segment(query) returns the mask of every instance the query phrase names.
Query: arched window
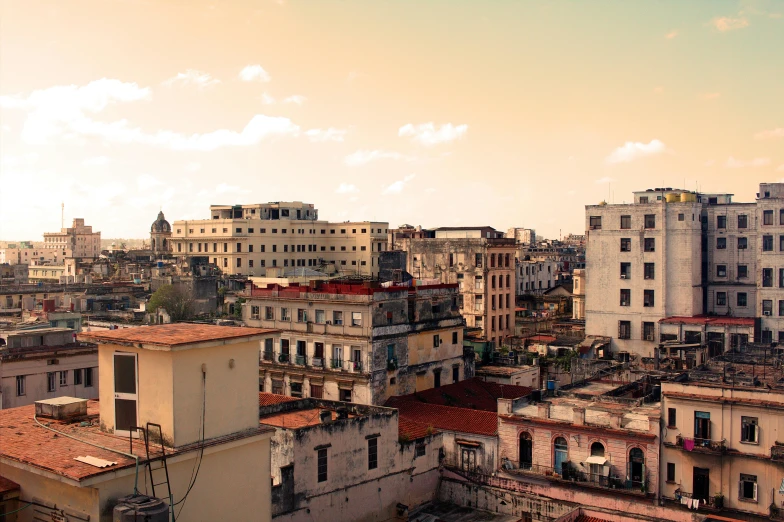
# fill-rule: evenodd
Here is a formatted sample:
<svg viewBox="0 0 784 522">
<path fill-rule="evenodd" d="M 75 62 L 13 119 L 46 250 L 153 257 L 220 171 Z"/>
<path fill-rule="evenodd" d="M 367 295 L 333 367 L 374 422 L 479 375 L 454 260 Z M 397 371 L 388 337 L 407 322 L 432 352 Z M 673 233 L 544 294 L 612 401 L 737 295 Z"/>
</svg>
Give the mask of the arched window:
<svg viewBox="0 0 784 522">
<path fill-rule="evenodd" d="M 605 455 L 605 449 L 602 443 L 598 442 L 594 442 L 591 446 L 591 456 L 604 457 Z"/>
<path fill-rule="evenodd" d="M 519 445 L 519 467 L 526 470 L 531 469 L 532 463 L 532 443 L 533 443 L 531 435 L 527 432 L 523 432 L 520 436 Z"/>
<path fill-rule="evenodd" d="M 645 475 L 645 457 L 643 451 L 639 448 L 636 447 L 631 449 L 629 453 L 628 470 L 628 475 L 627 480 L 631 480 L 631 487 L 637 489 L 637 488 L 644 489 L 646 484 Z"/>
<path fill-rule="evenodd" d="M 154 251 L 156 247 L 155 248 L 156 242 L 154 238 L 152 239 L 151 240 L 151 249 Z"/>
<path fill-rule="evenodd" d="M 606 466 L 605 451 L 604 445 L 598 441 L 591 444 L 590 451 L 591 455 L 588 460 L 591 481 L 603 484 L 605 482 L 608 469 Z"/>
<path fill-rule="evenodd" d="M 554 467 L 556 473 L 561 474 L 562 472 L 564 463 L 566 463 L 568 458 L 568 445 L 566 439 L 562 437 L 557 437 L 554 441 Z"/>
<path fill-rule="evenodd" d="M 164 238 L 163 241 L 163 251 L 168 251 L 168 242 L 166 238 Z"/>
</svg>

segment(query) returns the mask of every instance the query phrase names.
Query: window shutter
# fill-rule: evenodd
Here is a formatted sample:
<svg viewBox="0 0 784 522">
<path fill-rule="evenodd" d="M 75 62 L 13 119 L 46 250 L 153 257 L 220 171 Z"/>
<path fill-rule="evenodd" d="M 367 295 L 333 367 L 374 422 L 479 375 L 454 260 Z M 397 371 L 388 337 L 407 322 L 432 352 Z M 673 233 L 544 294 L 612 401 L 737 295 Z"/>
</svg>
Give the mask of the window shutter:
<svg viewBox="0 0 784 522">
<path fill-rule="evenodd" d="M 758 485 L 755 481 L 754 485 L 753 494 L 753 500 L 756 501 L 758 500 L 758 494 L 757 496 L 758 489 Z"/>
<path fill-rule="evenodd" d="M 754 441 L 755 443 L 759 443 L 760 442 L 759 435 L 759 425 L 754 425 Z"/>
<path fill-rule="evenodd" d="M 738 498 L 741 499 L 743 498 L 743 482 L 741 481 L 740 480 L 739 485 Z"/>
</svg>

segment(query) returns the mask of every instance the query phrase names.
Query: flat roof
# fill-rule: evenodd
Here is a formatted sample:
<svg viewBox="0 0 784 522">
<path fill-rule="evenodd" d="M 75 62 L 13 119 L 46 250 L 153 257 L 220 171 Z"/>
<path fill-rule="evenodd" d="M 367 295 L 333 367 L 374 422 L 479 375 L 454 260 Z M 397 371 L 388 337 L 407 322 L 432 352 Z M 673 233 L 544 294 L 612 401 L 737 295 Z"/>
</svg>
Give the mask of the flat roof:
<svg viewBox="0 0 784 522">
<path fill-rule="evenodd" d="M 674 316 L 661 319 L 659 322 L 663 324 L 684 324 L 705 325 L 728 326 L 742 326 L 753 327 L 755 319 L 750 318 L 719 316 Z"/>
<path fill-rule="evenodd" d="M 501 376 L 511 376 L 515 374 L 532 370 L 533 366 L 509 366 L 487 365 L 476 369 L 475 374 L 478 375 Z"/>
<path fill-rule="evenodd" d="M 318 407 L 299 410 L 295 410 L 269 414 L 260 417 L 260 424 L 270 426 L 287 429 L 297 429 L 321 424 L 321 414 L 325 411 L 330 412 L 332 421 L 337 420 L 338 414 L 334 409 L 328 408 Z M 353 418 L 357 417 L 356 415 L 349 413 L 347 418 Z"/>
<path fill-rule="evenodd" d="M 274 329 L 222 326 L 184 323 L 169 324 L 93 332 L 81 332 L 77 338 L 101 344 L 142 344 L 166 347 L 174 347 L 215 341 L 249 339 L 264 336 L 279 331 Z"/>
</svg>

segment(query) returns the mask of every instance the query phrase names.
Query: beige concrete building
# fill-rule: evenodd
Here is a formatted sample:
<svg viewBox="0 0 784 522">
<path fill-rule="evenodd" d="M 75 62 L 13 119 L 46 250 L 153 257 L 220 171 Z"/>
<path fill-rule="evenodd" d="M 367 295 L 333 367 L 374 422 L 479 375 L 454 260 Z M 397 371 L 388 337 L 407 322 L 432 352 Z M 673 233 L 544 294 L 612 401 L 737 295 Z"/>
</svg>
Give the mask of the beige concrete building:
<svg viewBox="0 0 784 522">
<path fill-rule="evenodd" d="M 388 397 L 436 387 L 465 379 L 463 352 L 463 320 L 457 309 L 457 285 L 385 286 L 365 284 L 328 283 L 314 281 L 308 286 L 272 286 L 262 289 L 251 286 L 243 310 L 243 321 L 250 326 L 272 328 L 282 331 L 278 340 L 268 339 L 261 349 L 259 385 L 261 391 L 306 398 L 310 397 L 364 404 L 382 404 Z"/>
<path fill-rule="evenodd" d="M 531 229 L 514 227 L 507 230 L 506 237 L 508 238 L 512 238 L 518 243 L 524 245 L 533 245 L 537 243 L 536 234 L 534 229 Z"/>
<path fill-rule="evenodd" d="M 210 218 L 202 220 L 175 221 L 172 227 L 171 245 L 173 254 L 182 258 L 198 256 L 206 257 L 226 274 L 239 275 L 264 276 L 267 267 L 303 267 L 320 268 L 332 265 L 337 272 L 346 275 L 374 276 L 378 274 L 378 254 L 386 249 L 388 222 L 355 222 L 333 223 L 318 220 L 318 212 L 313 205 L 299 202 L 276 202 L 272 203 L 232 206 L 216 205 L 210 206 Z"/>
<path fill-rule="evenodd" d="M 586 275 L 585 269 L 578 269 L 573 272 L 572 312 L 573 312 L 572 318 L 576 320 L 585 320 L 585 297 Z"/>
<path fill-rule="evenodd" d="M 51 327 L 20 330 L 0 331 L 0 410 L 30 405 L 37 401 L 65 396 L 86 399 L 97 399 L 99 391 L 97 346 L 88 343 L 76 342 L 74 329 Z"/>
<path fill-rule="evenodd" d="M 784 183 L 761 183 L 756 202 L 756 233 L 757 241 L 756 270 L 749 262 L 749 274 L 756 284 L 756 300 L 749 289 L 748 306 L 756 306 L 756 314 L 761 320 L 759 340 L 763 342 L 784 341 Z"/>
<path fill-rule="evenodd" d="M 62 228 L 60 232 L 44 233 L 44 249 L 63 252 L 64 251 L 68 253 L 64 257 L 72 257 L 81 260 L 90 260 L 98 258 L 101 252 L 101 232 L 93 232 L 92 226 L 86 226 L 83 218 L 74 218 L 72 227 L 66 228 Z"/>
<path fill-rule="evenodd" d="M 483 337 L 487 340 L 501 344 L 514 333 L 514 311 L 516 298 L 515 279 L 515 259 L 516 249 L 514 239 L 503 238 L 503 234 L 489 227 L 473 228 L 444 228 L 436 230 L 436 237 L 423 239 L 411 238 L 401 239 L 394 247 L 407 252 L 407 271 L 415 277 L 436 279 L 443 283 L 458 284 L 460 289 L 459 309 L 466 321 L 467 326 L 481 328 Z"/>
<path fill-rule="evenodd" d="M 784 506 L 784 493 L 781 489 L 784 448 L 781 443 L 784 426 L 784 390 L 780 384 L 781 371 L 770 362 L 780 363 L 769 348 L 712 359 L 707 365 L 694 369 L 682 377 L 662 384 L 662 415 L 665 426 L 660 468 L 663 497 L 679 502 L 699 500 L 701 506 L 730 510 L 747 515 L 778 516 Z"/>
<path fill-rule="evenodd" d="M 20 506 L 32 504 L 19 518 L 23 519 L 111 521 L 119 500 L 147 487 L 148 495 L 157 498 L 154 504 L 180 520 L 271 520 L 270 443 L 274 430 L 259 425 L 257 382 L 258 344 L 274 333 L 268 330 L 187 324 L 179 324 L 90 333 L 83 338 L 98 344 L 100 393 L 100 402 L 61 398 L 59 403 L 0 410 L 0 468 L 2 475 L 20 486 Z M 150 453 L 145 449 L 145 436 L 135 426 L 143 426 L 150 446 Z"/>
<path fill-rule="evenodd" d="M 530 256 L 526 256 L 516 260 L 516 271 L 515 269 L 517 295 L 529 294 L 540 295 L 557 285 L 558 263 L 551 259 L 543 258 L 530 258 Z"/>
<path fill-rule="evenodd" d="M 398 420 L 398 410 L 376 406 L 367 406 L 314 399 L 292 399 L 284 396 L 260 393 L 260 423 L 276 430 L 272 443 L 272 485 L 273 519 L 279 521 L 341 520 L 345 522 L 404 519 L 408 511 L 425 502 L 434 499 L 439 479 L 439 455 L 442 445 L 441 433 L 432 427 Z"/>
<path fill-rule="evenodd" d="M 65 258 L 70 257 L 70 250 L 66 249 L 61 250 L 41 248 L 36 248 L 28 244 L 10 244 L 5 248 L 0 248 L 0 264 L 7 263 L 11 265 L 40 263 L 38 264 L 48 263 L 53 264 L 62 263 Z"/>
</svg>

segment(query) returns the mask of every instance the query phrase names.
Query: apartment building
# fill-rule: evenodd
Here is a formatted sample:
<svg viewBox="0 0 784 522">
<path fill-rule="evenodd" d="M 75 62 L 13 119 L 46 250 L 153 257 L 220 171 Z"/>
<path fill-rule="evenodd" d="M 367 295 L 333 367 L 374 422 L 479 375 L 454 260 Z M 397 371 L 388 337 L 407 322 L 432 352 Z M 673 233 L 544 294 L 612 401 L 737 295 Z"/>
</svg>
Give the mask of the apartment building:
<svg viewBox="0 0 784 522">
<path fill-rule="evenodd" d="M 469 327 L 481 328 L 483 339 L 501 344 L 507 338 L 514 335 L 514 310 L 516 298 L 515 267 L 515 241 L 489 227 L 457 227 L 436 229 L 436 238 L 405 238 L 395 244 L 395 249 L 407 251 L 407 271 L 415 277 L 435 279 L 447 284 L 458 284 L 460 289 L 459 309 Z"/>
<path fill-rule="evenodd" d="M 532 245 L 536 243 L 536 234 L 534 229 L 521 228 L 517 227 L 512 227 L 514 228 L 509 228 L 506 234 L 506 238 L 513 238 L 517 243 L 525 245 Z"/>
<path fill-rule="evenodd" d="M 516 261 L 516 289 L 518 295 L 529 294 L 540 295 L 558 284 L 558 263 L 550 259 L 544 258 L 531 258 L 525 255 L 525 258 Z"/>
<path fill-rule="evenodd" d="M 571 319 L 578 320 L 585 320 L 585 296 L 586 274 L 585 269 L 579 269 L 574 271 L 573 276 L 572 310 L 573 314 Z"/>
<path fill-rule="evenodd" d="M 267 267 L 296 267 L 329 268 L 346 275 L 376 276 L 378 272 L 378 254 L 386 249 L 389 223 L 371 221 L 334 223 L 318 220 L 318 212 L 313 205 L 300 202 L 275 202 L 271 203 L 227 206 L 211 205 L 209 219 L 174 221 L 170 238 L 172 253 L 179 258 L 205 257 L 225 274 L 259 276 L 265 275 Z"/>
<path fill-rule="evenodd" d="M 75 330 L 68 328 L 50 327 L 21 330 L 0 330 L 0 409 L 15 408 L 21 406 L 31 405 L 37 401 L 65 396 L 86 399 L 97 399 L 99 391 L 98 374 L 98 358 L 97 347 L 91 343 L 78 342 L 75 338 Z"/>
<path fill-rule="evenodd" d="M 267 330 L 190 324 L 177 324 L 86 333 L 82 339 L 98 344 L 100 401 L 66 398 L 0 411 L 0 467 L 3 477 L 19 485 L 19 508 L 26 507 L 21 520 L 103 521 L 118 520 L 116 509 L 125 510 L 127 518 L 147 518 L 151 511 L 166 520 L 271 520 L 270 441 L 275 429 L 259 425 L 257 381 L 258 345 L 275 332 Z M 119 500 L 146 491 L 143 508 L 136 511 Z"/>
<path fill-rule="evenodd" d="M 699 501 L 699 506 L 776 519 L 784 508 L 784 493 L 781 488 L 784 451 L 781 441 L 784 428 L 784 390 L 781 383 L 780 355 L 768 346 L 749 346 L 742 352 L 730 352 L 669 382 L 662 382 L 662 414 L 665 425 L 660 468 L 663 497 L 679 503 Z"/>
<path fill-rule="evenodd" d="M 299 399 L 265 393 L 259 393 L 259 415 L 261 425 L 274 428 L 276 432 L 272 440 L 272 504 L 273 520 L 280 521 L 340 520 L 345 522 L 398 519 L 407 511 L 427 501 L 434 500 L 438 485 L 441 444 L 441 433 L 429 425 L 422 426 L 399 419 L 397 410 L 391 408 L 336 402 L 313 398 Z"/>
<path fill-rule="evenodd" d="M 279 340 L 268 339 L 261 350 L 259 385 L 261 391 L 306 398 L 310 397 L 364 404 L 382 404 L 388 397 L 436 387 L 465 379 L 463 352 L 463 320 L 457 308 L 458 285 L 381 286 L 375 283 L 355 283 L 314 281 L 309 285 L 293 284 L 289 286 L 270 285 L 263 289 L 250 285 L 243 308 L 243 319 L 246 325 L 281 330 Z"/>
<path fill-rule="evenodd" d="M 65 258 L 70 257 L 70 250 L 66 249 L 61 250 L 42 248 L 36 248 L 28 243 L 19 244 L 13 243 L 4 248 L 0 248 L 0 264 L 7 263 L 11 265 L 42 263 L 58 264 L 58 262 L 62 263 Z"/>
<path fill-rule="evenodd" d="M 650 357 L 658 340 L 656 326 L 659 320 L 672 316 L 693 316 L 702 313 L 703 296 L 701 263 L 702 255 L 702 205 L 693 194 L 684 193 L 684 197 L 667 196 L 668 191 L 636 192 L 632 204 L 586 206 L 587 260 L 585 295 L 586 334 L 611 337 L 612 352 L 624 351 Z"/>
<path fill-rule="evenodd" d="M 98 258 L 101 252 L 101 232 L 93 232 L 92 226 L 87 226 L 83 218 L 73 218 L 72 227 L 63 228 L 58 232 L 44 233 L 44 242 L 43 249 L 64 252 L 64 257 L 71 257 L 80 260 L 93 260 Z"/>
<path fill-rule="evenodd" d="M 763 342 L 784 341 L 784 183 L 761 183 L 756 201 L 757 264 L 755 273 L 756 293 L 756 300 L 749 294 L 750 306 L 756 306 L 757 317 L 761 319 L 759 340 Z"/>
</svg>

